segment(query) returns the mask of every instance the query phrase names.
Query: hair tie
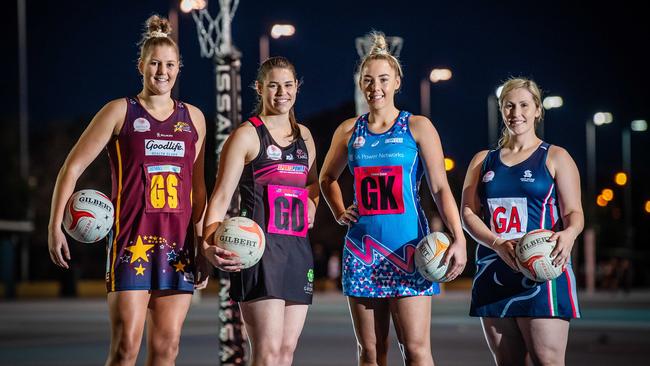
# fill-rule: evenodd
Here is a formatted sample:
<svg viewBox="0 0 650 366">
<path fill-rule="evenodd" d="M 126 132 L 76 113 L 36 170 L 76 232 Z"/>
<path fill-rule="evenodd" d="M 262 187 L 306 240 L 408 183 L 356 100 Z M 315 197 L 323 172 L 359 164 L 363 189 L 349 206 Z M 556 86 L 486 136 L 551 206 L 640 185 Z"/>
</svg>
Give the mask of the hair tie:
<svg viewBox="0 0 650 366">
<path fill-rule="evenodd" d="M 151 31 L 149 34 L 149 38 L 155 38 L 168 37 L 168 33 L 162 32 L 163 31 L 154 30 L 156 31 Z"/>
</svg>

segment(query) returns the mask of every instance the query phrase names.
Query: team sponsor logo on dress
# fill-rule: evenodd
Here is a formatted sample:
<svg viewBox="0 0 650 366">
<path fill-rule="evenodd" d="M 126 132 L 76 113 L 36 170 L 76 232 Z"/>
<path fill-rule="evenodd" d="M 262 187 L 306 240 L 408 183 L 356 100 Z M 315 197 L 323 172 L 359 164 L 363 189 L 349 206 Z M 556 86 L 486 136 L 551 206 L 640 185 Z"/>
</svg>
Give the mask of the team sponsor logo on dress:
<svg viewBox="0 0 650 366">
<path fill-rule="evenodd" d="M 286 160 L 290 161 L 294 160 L 294 158 L 292 154 L 290 153 L 286 155 L 285 158 Z"/>
<path fill-rule="evenodd" d="M 274 145 L 269 145 L 266 150 L 267 157 L 272 160 L 280 160 L 282 155 L 282 152 L 280 148 Z"/>
<path fill-rule="evenodd" d="M 159 156 L 182 157 L 185 155 L 185 147 L 183 141 L 167 140 L 145 139 L 145 145 L 144 143 L 145 152 L 145 156 Z"/>
<path fill-rule="evenodd" d="M 150 131 L 150 123 L 147 119 L 143 118 L 136 118 L 133 123 L 133 127 L 136 132 L 145 132 Z"/>
<path fill-rule="evenodd" d="M 393 138 L 388 138 L 383 141 L 387 144 L 399 144 L 403 143 L 403 138 L 401 137 L 395 137 Z"/>
<path fill-rule="evenodd" d="M 277 164 L 277 171 L 281 172 L 296 173 L 302 173 L 306 172 L 306 167 L 302 165 Z"/>
<path fill-rule="evenodd" d="M 154 166 L 148 166 L 147 169 L 147 173 L 153 174 L 158 173 L 170 172 L 173 173 L 180 174 L 181 170 L 182 169 L 178 166 L 172 165 L 158 165 Z"/>
<path fill-rule="evenodd" d="M 365 139 L 363 136 L 359 136 L 357 137 L 356 137 L 353 143 L 353 148 L 357 149 L 363 147 L 365 144 Z"/>
<path fill-rule="evenodd" d="M 308 156 L 306 152 L 305 152 L 301 149 L 297 149 L 296 152 L 297 158 L 300 159 L 308 159 Z"/>
<path fill-rule="evenodd" d="M 485 183 L 489 182 L 493 180 L 495 175 L 494 171 L 492 171 L 490 170 L 485 173 L 482 179 L 483 182 Z"/>
<path fill-rule="evenodd" d="M 165 134 L 161 133 L 157 132 L 159 133 L 156 133 L 156 137 L 164 137 L 169 138 L 174 136 L 170 134 Z"/>
<path fill-rule="evenodd" d="M 189 124 L 185 122 L 180 122 L 179 120 L 174 126 L 174 132 L 191 132 L 191 128 Z"/>
<path fill-rule="evenodd" d="M 309 269 L 307 273 L 307 283 L 304 287 L 304 292 L 309 295 L 313 294 L 313 288 L 314 274 L 313 269 Z"/>
<path fill-rule="evenodd" d="M 376 147 L 380 142 L 380 140 L 377 140 L 370 145 L 372 147 Z"/>
<path fill-rule="evenodd" d="M 531 183 L 535 181 L 535 178 L 532 178 L 532 174 L 531 170 L 525 170 L 522 178 L 519 179 L 523 182 L 529 182 Z"/>
<path fill-rule="evenodd" d="M 375 153 L 371 154 L 361 153 L 356 153 L 353 157 L 350 153 L 352 160 L 362 160 L 385 159 L 400 159 L 405 157 L 405 154 L 400 152 L 393 152 L 389 153 Z"/>
</svg>

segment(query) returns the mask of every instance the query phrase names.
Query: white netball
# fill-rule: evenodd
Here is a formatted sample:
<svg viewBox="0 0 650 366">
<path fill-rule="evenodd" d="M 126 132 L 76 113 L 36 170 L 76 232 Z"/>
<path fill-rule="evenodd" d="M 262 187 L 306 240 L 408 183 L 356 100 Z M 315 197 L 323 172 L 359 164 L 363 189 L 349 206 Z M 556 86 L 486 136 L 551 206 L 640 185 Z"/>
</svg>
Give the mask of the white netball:
<svg viewBox="0 0 650 366">
<path fill-rule="evenodd" d="M 562 266 L 554 266 L 550 254 L 556 245 L 556 241 L 547 241 L 547 239 L 555 233 L 553 231 L 542 229 L 527 232 L 519 241 L 515 249 L 516 258 L 516 262 L 519 269 L 527 278 L 537 282 L 542 282 L 554 279 L 561 275 L 563 271 Z"/>
<path fill-rule="evenodd" d="M 442 264 L 442 260 L 444 257 L 451 242 L 450 236 L 442 232 L 432 232 L 421 240 L 417 245 L 414 257 L 416 267 L 422 276 L 428 280 L 434 282 L 447 282 L 442 280 L 447 273 L 448 267 Z"/>
<path fill-rule="evenodd" d="M 110 199 L 105 195 L 97 190 L 89 189 L 84 189 L 74 193 L 67 202 L 63 219 L 63 226 L 65 231 L 74 239 L 79 242 L 86 243 L 94 243 L 104 238 L 108 234 L 112 227 L 114 220 L 114 208 Z"/>
<path fill-rule="evenodd" d="M 235 253 L 239 258 L 242 264 L 243 268 L 249 268 L 255 265 L 261 259 L 265 249 L 265 235 L 262 229 L 257 223 L 250 219 L 245 217 L 233 217 L 226 220 L 222 223 L 214 234 L 214 240 L 215 244 L 222 248 Z"/>
</svg>

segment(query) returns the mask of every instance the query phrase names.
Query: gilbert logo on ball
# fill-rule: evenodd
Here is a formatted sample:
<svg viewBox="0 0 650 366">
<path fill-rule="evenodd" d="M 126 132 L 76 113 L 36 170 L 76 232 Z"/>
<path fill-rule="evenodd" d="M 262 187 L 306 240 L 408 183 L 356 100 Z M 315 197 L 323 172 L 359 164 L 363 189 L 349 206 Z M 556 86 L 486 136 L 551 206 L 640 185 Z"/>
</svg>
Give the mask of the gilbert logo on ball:
<svg viewBox="0 0 650 366">
<path fill-rule="evenodd" d="M 83 243 L 94 243 L 104 238 L 111 229 L 114 221 L 114 209 L 110 199 L 105 195 L 97 190 L 89 189 L 85 189 L 76 192 L 71 196 L 66 205 L 63 220 L 63 226 L 65 231 L 75 240 Z"/>
<path fill-rule="evenodd" d="M 264 252 L 265 246 L 265 235 L 261 227 L 251 219 L 243 217 L 233 217 L 226 220 L 222 223 L 214 234 L 214 241 L 216 245 L 222 248 L 234 253 L 240 258 L 243 268 L 249 268 L 255 265 L 261 258 Z"/>
<path fill-rule="evenodd" d="M 448 267 L 443 265 L 442 261 L 451 242 L 450 236 L 442 232 L 432 232 L 421 240 L 417 246 L 414 256 L 416 267 L 422 276 L 428 280 L 434 282 L 447 282 L 442 280 L 447 273 Z"/>
<path fill-rule="evenodd" d="M 557 278 L 563 271 L 562 266 L 554 266 L 550 254 L 556 245 L 556 241 L 546 241 L 555 233 L 553 231 L 542 229 L 527 232 L 519 241 L 515 249 L 516 258 L 516 262 L 519 269 L 527 278 L 537 282 L 542 282 Z"/>
</svg>

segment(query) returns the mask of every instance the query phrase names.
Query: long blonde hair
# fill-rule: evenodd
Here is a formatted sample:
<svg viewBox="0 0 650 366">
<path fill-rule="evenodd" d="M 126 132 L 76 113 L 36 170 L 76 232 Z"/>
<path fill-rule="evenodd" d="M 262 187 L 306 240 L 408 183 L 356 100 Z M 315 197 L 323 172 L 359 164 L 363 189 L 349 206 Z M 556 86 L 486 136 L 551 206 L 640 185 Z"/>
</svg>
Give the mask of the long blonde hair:
<svg viewBox="0 0 650 366">
<path fill-rule="evenodd" d="M 520 77 L 517 78 L 510 78 L 505 82 L 503 83 L 501 92 L 498 101 L 500 111 L 503 111 L 504 105 L 503 106 L 505 96 L 512 91 L 518 89 L 525 89 L 531 93 L 536 107 L 540 109 L 540 116 L 536 118 L 535 123 L 536 128 L 543 119 L 544 115 L 544 109 L 542 105 L 542 92 L 536 83 L 536 82 L 531 79 Z M 510 138 L 510 133 L 506 126 L 504 120 L 504 125 L 502 129 L 502 135 L 498 141 L 498 148 L 501 148 L 509 144 Z"/>
</svg>

